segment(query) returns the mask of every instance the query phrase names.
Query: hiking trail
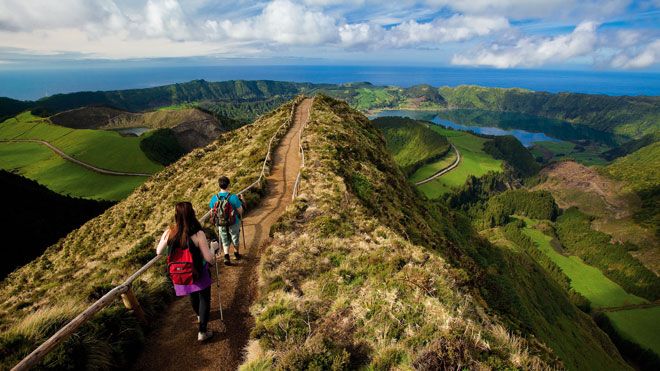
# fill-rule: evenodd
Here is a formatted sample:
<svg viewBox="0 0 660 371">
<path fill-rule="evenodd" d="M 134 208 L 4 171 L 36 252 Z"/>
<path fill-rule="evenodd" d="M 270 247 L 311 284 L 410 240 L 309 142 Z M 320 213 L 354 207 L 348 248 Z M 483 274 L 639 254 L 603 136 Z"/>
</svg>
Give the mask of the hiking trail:
<svg viewBox="0 0 660 371">
<path fill-rule="evenodd" d="M 241 245 L 242 260 L 236 261 L 231 250 L 232 266 L 224 266 L 219 254 L 220 279 L 224 321 L 220 320 L 217 287 L 213 282 L 211 296 L 212 307 L 208 328 L 214 332 L 214 337 L 204 343 L 198 343 L 196 316 L 191 307 L 188 297 L 176 298 L 155 324 L 155 330 L 148 334 L 145 347 L 131 369 L 138 370 L 236 370 L 243 360 L 243 351 L 249 339 L 250 332 L 254 325 L 254 320 L 250 314 L 249 309 L 257 295 L 257 269 L 262 249 L 270 240 L 269 233 L 270 229 L 291 202 L 294 185 L 301 163 L 299 148 L 299 134 L 310 115 L 312 99 L 308 97 L 296 106 L 294 117 L 294 121 L 274 151 L 270 175 L 266 179 L 267 193 L 256 208 L 249 210 L 244 219 L 246 249 Z M 215 272 L 211 271 L 214 280 Z"/>
</svg>

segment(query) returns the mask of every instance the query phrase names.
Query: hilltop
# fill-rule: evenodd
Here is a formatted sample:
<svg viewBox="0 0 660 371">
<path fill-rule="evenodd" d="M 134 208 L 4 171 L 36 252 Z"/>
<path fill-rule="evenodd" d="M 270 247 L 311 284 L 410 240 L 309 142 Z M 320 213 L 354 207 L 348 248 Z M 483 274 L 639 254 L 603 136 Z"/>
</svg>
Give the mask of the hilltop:
<svg viewBox="0 0 660 371">
<path fill-rule="evenodd" d="M 572 93 L 560 93 L 556 94 L 513 88 L 491 88 L 476 86 L 436 87 L 421 85 L 405 88 L 390 86 L 375 86 L 369 83 L 327 84 L 299 83 L 261 80 L 255 81 L 236 80 L 218 82 L 196 81 L 149 88 L 111 91 L 83 92 L 53 95 L 36 101 L 19 101 L 7 98 L 0 99 L 0 121 L 28 109 L 34 110 L 43 115 L 50 115 L 60 112 L 87 106 L 102 106 L 130 112 L 143 112 L 167 106 L 195 103 L 201 108 L 244 123 L 273 108 L 298 94 L 309 94 L 320 92 L 348 101 L 352 106 L 364 112 L 376 110 L 404 108 L 417 109 L 478 109 L 503 112 L 514 112 L 561 120 L 598 130 L 616 134 L 629 138 L 637 138 L 660 131 L 660 97 L 595 95 Z"/>
<path fill-rule="evenodd" d="M 389 154 L 382 134 L 362 114 L 329 97 L 317 96 L 302 138 L 307 160 L 302 176 L 301 194 L 271 231 L 274 239 L 261 256 L 258 300 L 251 309 L 256 321 L 244 368 L 290 367 L 295 368 L 321 367 L 352 368 L 362 365 L 378 368 L 507 367 L 538 369 L 550 366 L 574 369 L 627 368 L 616 349 L 590 318 L 579 311 L 551 278 L 526 253 L 487 243 L 462 217 L 440 204 L 422 200 Z M 256 180 L 267 147 L 266 143 L 291 110 L 290 102 L 249 125 L 224 135 L 205 148 L 196 149 L 154 176 L 125 199 L 48 249 L 43 256 L 8 276 L 0 290 L 0 347 L 4 365 L 11 364 L 71 316 L 153 256 L 153 241 L 171 219 L 171 207 L 176 200 L 191 199 L 199 213 L 215 186 L 215 180 L 222 172 L 234 178 L 236 190 Z M 145 330 L 117 304 L 105 311 L 62 348 L 46 359 L 53 368 L 62 362 L 88 368 L 104 368 L 129 362 Z M 170 287 L 158 267 L 142 277 L 133 288 L 148 314 L 154 317 L 167 302 Z M 251 204 L 258 201 L 259 191 L 247 195 Z"/>
</svg>

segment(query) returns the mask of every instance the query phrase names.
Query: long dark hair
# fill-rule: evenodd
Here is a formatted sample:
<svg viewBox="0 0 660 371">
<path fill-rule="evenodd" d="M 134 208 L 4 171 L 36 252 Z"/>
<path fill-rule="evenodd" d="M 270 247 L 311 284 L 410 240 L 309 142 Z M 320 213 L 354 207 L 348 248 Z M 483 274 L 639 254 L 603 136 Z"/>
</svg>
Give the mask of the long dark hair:
<svg viewBox="0 0 660 371">
<path fill-rule="evenodd" d="M 203 228 L 202 227 L 196 217 L 191 202 L 178 202 L 175 207 L 175 224 L 170 227 L 170 231 L 167 244 L 171 246 L 170 252 L 177 246 L 182 247 L 188 246 L 187 245 L 189 238 Z"/>
</svg>

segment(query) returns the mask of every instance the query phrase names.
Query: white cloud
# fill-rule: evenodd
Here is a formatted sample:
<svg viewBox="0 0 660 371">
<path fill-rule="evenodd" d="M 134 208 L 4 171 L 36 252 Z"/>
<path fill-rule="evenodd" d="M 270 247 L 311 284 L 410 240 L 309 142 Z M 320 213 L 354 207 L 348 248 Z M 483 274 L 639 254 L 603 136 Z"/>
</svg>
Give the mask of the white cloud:
<svg viewBox="0 0 660 371">
<path fill-rule="evenodd" d="M 597 19 L 601 17 L 620 14 L 630 4 L 631 0 L 496 0 L 469 0 L 465 1 L 445 0 L 426 0 L 429 4 L 437 6 L 445 6 L 466 14 L 476 14 L 499 15 L 519 19 L 524 18 L 559 19 L 583 19 L 587 17 Z"/>
<path fill-rule="evenodd" d="M 505 18 L 499 17 L 492 18 L 488 17 L 455 15 L 449 18 L 440 18 L 430 22 L 422 23 L 412 20 L 404 22 L 389 29 L 384 28 L 380 26 L 363 23 L 359 24 L 343 25 L 340 29 L 341 44 L 348 47 L 364 47 L 368 49 L 395 48 L 406 48 L 420 46 L 435 48 L 440 47 L 443 43 L 468 40 L 477 37 L 484 36 L 509 28 L 509 23 Z"/>
<path fill-rule="evenodd" d="M 524 37 L 517 40 L 511 45 L 494 43 L 489 47 L 463 54 L 456 54 L 452 59 L 452 64 L 459 65 L 482 66 L 489 66 L 499 68 L 508 68 L 520 66 L 532 67 L 554 62 L 563 62 L 573 58 L 588 55 L 596 49 L 597 44 L 596 23 L 592 22 L 582 22 L 571 33 L 552 37 Z"/>
<path fill-rule="evenodd" d="M 633 69 L 637 69 L 649 67 L 660 62 L 660 40 L 656 40 L 641 48 L 641 50 L 634 52 L 623 51 L 618 53 L 611 59 L 610 64 L 612 68 Z"/>
<path fill-rule="evenodd" d="M 217 38 L 225 36 L 232 39 L 243 40 L 270 41 L 287 45 L 314 45 L 337 41 L 339 36 L 336 20 L 319 11 L 315 11 L 287 0 L 274 0 L 263 9 L 262 13 L 257 16 L 239 21 L 226 20 L 220 21 L 210 20 L 206 22 L 206 26 L 215 33 Z"/>
</svg>

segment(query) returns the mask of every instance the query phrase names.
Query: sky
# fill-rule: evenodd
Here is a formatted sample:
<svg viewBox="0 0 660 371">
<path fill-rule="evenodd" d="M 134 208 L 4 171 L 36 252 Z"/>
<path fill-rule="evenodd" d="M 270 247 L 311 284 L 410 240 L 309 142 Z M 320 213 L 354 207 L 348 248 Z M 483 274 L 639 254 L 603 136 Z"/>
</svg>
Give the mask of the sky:
<svg viewBox="0 0 660 371">
<path fill-rule="evenodd" d="M 0 68 L 8 67 L 119 63 L 157 60 L 168 65 L 229 63 L 302 64 L 461 66 L 508 69 L 527 68 L 660 71 L 660 0 L 503 0 L 497 1 L 475 0 L 394 0 L 270 0 L 266 1 L 146 0 L 0 0 Z"/>
</svg>

